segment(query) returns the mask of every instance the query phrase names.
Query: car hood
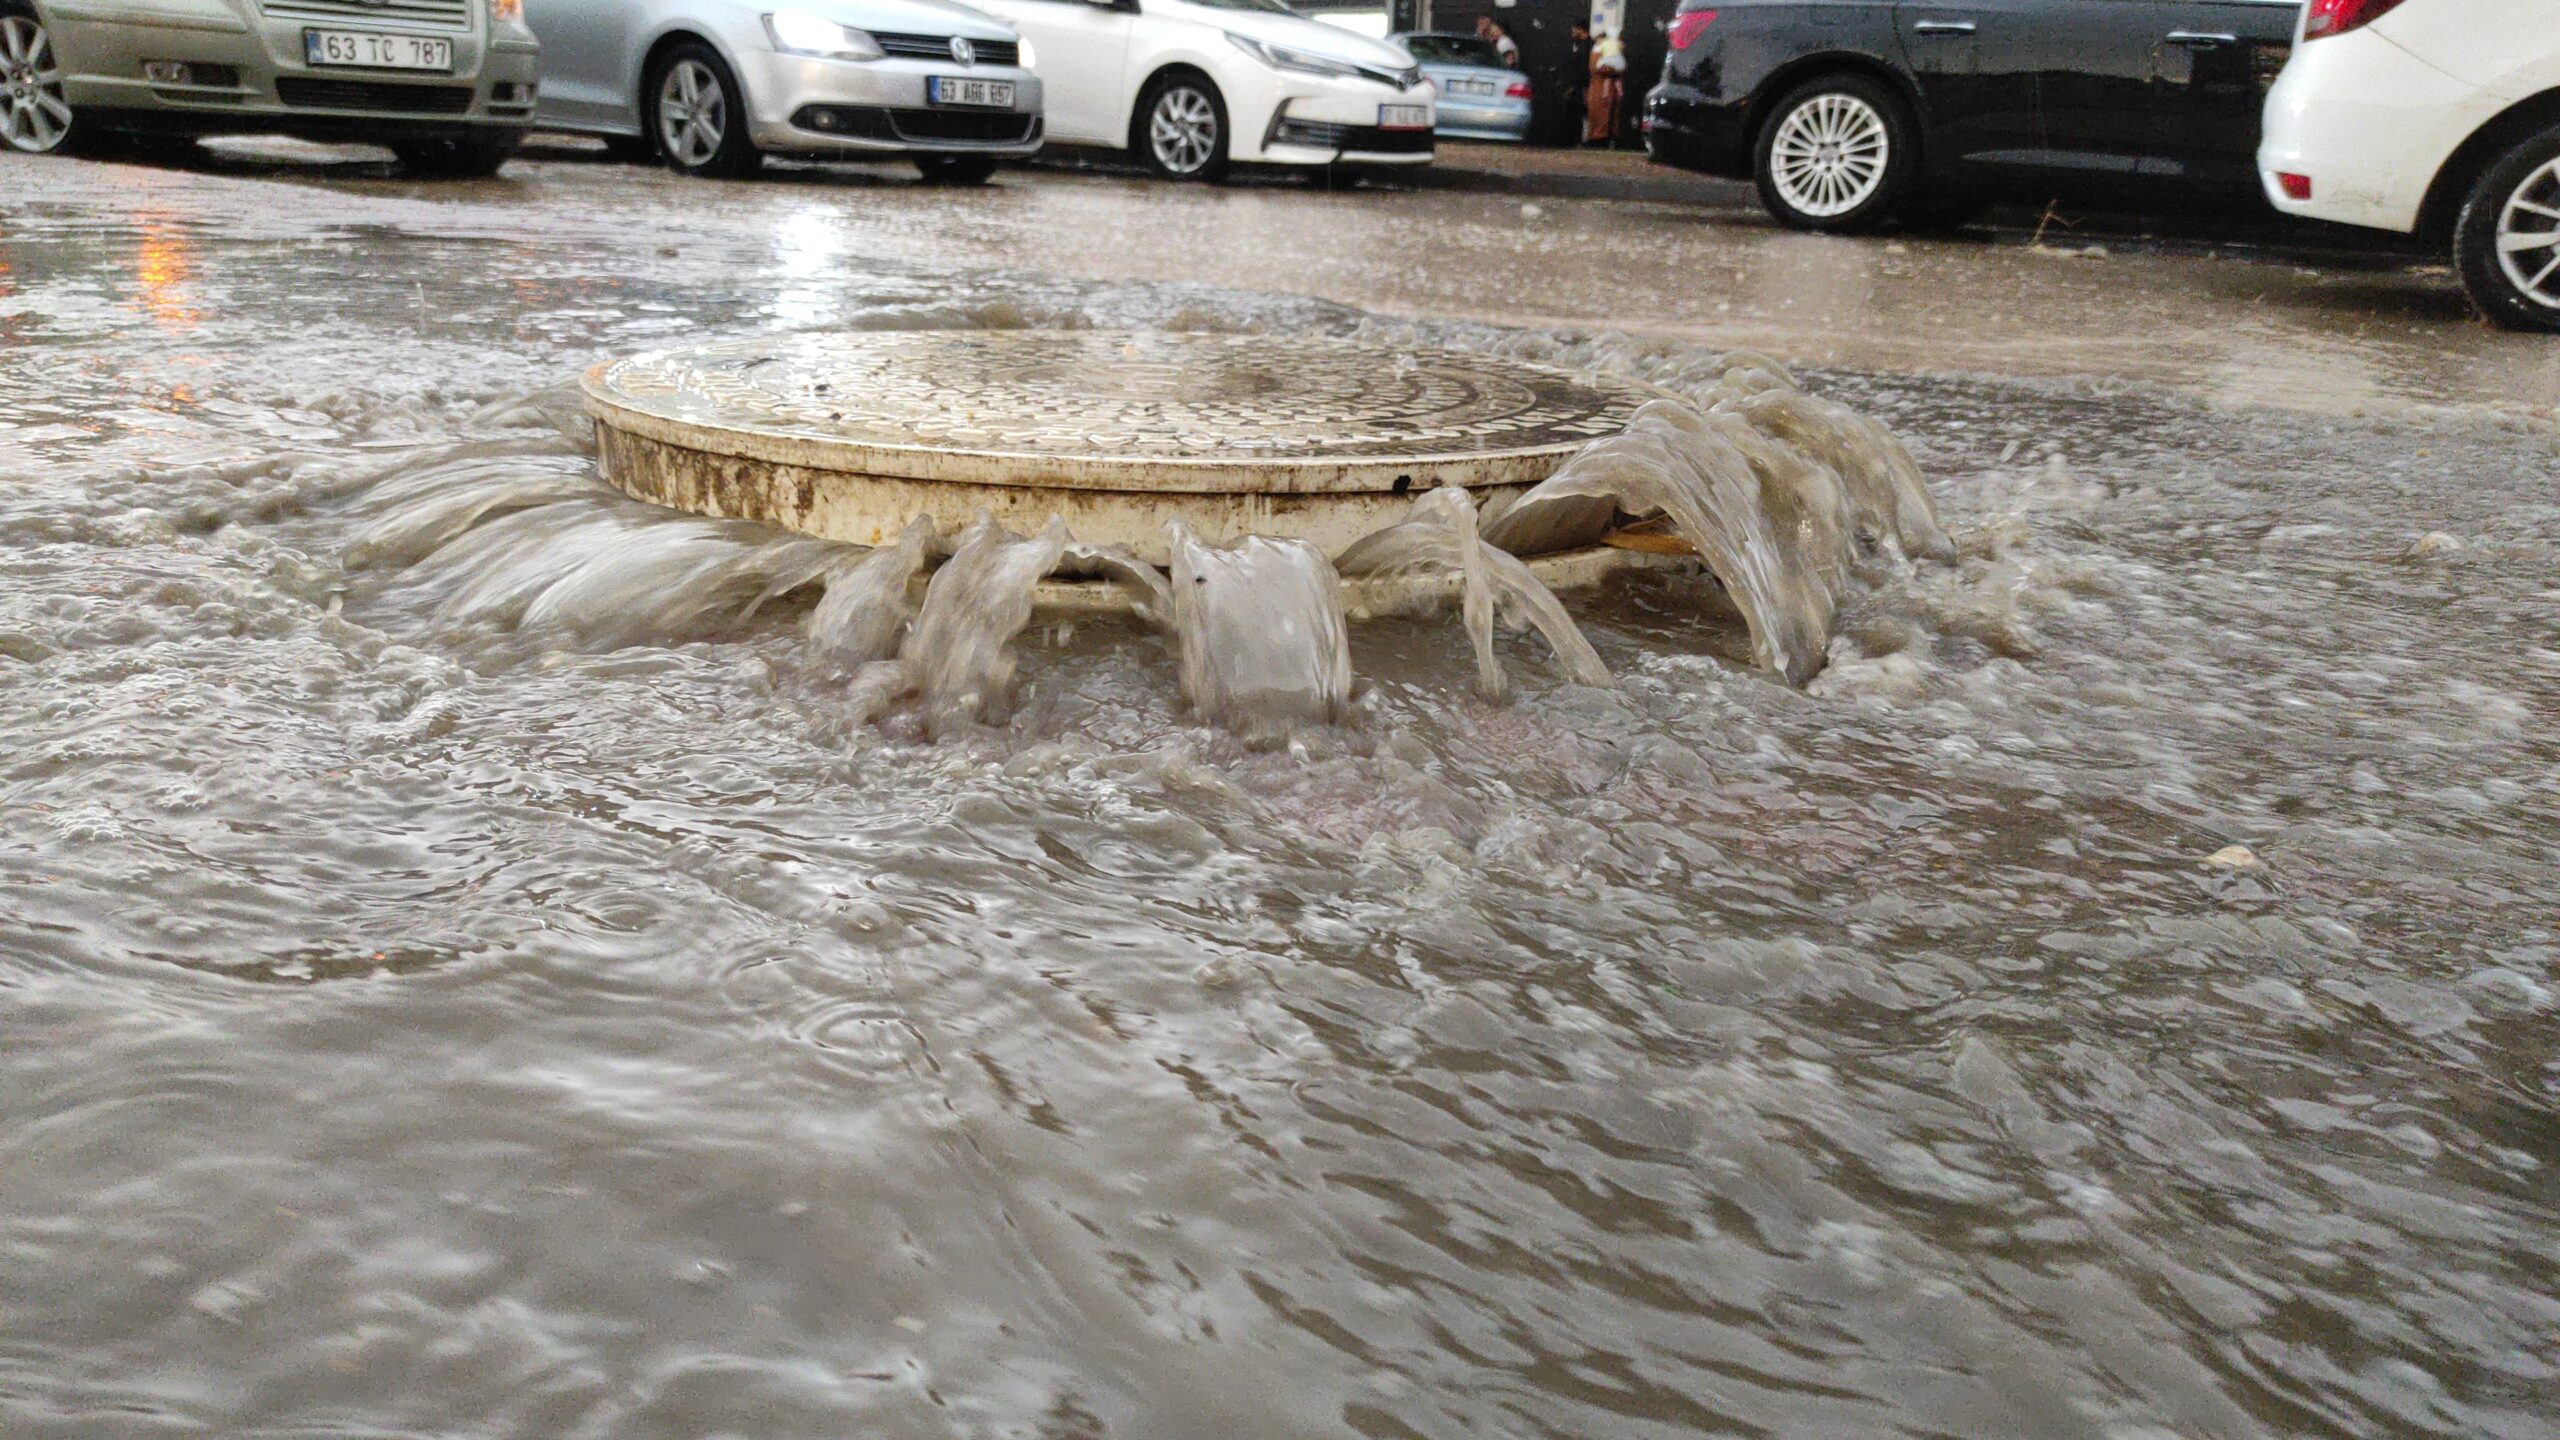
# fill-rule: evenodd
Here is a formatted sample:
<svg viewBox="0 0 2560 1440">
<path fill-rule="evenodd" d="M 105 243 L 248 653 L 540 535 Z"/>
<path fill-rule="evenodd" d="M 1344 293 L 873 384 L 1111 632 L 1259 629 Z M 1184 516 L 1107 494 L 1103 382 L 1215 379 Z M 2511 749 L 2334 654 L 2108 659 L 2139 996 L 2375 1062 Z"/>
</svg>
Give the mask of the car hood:
<svg viewBox="0 0 2560 1440">
<path fill-rule="evenodd" d="M 966 36 L 973 39 L 1013 39 L 1018 35 L 1014 25 L 984 11 L 947 0 L 777 0 L 770 8 L 802 9 L 826 19 L 864 30 L 894 33 Z"/>
<path fill-rule="evenodd" d="M 1413 58 L 1401 47 L 1301 16 L 1185 5 L 1180 8 L 1186 18 L 1236 34 L 1347 63 L 1400 72 L 1414 66 Z"/>
</svg>

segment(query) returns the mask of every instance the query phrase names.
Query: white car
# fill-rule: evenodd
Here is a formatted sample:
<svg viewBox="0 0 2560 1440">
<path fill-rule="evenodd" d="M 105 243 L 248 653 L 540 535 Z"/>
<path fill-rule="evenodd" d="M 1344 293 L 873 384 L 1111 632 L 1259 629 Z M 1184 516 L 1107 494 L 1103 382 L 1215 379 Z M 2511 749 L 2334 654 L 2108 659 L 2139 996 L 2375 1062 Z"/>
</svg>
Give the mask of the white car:
<svg viewBox="0 0 2560 1440">
<path fill-rule="evenodd" d="M 930 181 L 977 184 L 990 176 L 999 161 L 1031 154 L 1042 142 L 1042 87 L 1029 67 L 1034 58 L 1010 27 L 975 10 L 937 0 L 535 0 L 524 9 L 542 50 L 538 119 L 544 128 L 597 134 L 622 159 L 660 158 L 682 173 L 719 177 L 751 174 L 767 154 L 844 159 L 908 157 Z M 393 0 L 336 0 L 379 7 Z"/>
<path fill-rule="evenodd" d="M 1307 166 L 1425 164 L 1433 155 L 1434 94 L 1411 55 L 1393 44 L 1305 18 L 1275 0 L 972 0 L 976 7 L 1012 23 L 1036 50 L 1045 87 L 1047 136 L 1057 143 L 1126 149 L 1163 176 L 1214 181 L 1233 162 Z"/>
<path fill-rule="evenodd" d="M 2448 242 L 2466 291 L 2489 319 L 2508 328 L 2560 331 L 2560 0 L 2309 0 L 2292 55 L 2268 95 L 2258 164 L 2270 200 L 2289 214 L 2432 237 Z"/>
</svg>

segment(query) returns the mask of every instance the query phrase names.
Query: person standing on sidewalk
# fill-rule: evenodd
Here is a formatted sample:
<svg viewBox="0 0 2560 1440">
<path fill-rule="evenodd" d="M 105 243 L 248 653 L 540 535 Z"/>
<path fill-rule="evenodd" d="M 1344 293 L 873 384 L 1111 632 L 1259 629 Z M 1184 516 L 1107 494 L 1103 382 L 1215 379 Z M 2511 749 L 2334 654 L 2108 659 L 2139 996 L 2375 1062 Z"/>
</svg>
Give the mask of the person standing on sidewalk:
<svg viewBox="0 0 2560 1440">
<path fill-rule="evenodd" d="M 1559 108 L 1566 119 L 1564 128 L 1571 134 L 1587 128 L 1586 93 L 1594 44 L 1589 24 L 1576 20 L 1569 30 L 1568 54 L 1556 77 L 1556 89 Z"/>
<path fill-rule="evenodd" d="M 1614 33 L 1601 36 L 1591 45 L 1586 93 L 1586 124 L 1584 144 L 1615 145 L 1623 96 L 1623 79 L 1626 66 L 1625 50 L 1621 39 Z"/>
<path fill-rule="evenodd" d="M 1494 45 L 1503 65 L 1514 70 L 1521 69 L 1520 47 L 1504 27 L 1489 16 L 1480 16 L 1476 22 L 1475 32 L 1478 38 Z"/>
</svg>

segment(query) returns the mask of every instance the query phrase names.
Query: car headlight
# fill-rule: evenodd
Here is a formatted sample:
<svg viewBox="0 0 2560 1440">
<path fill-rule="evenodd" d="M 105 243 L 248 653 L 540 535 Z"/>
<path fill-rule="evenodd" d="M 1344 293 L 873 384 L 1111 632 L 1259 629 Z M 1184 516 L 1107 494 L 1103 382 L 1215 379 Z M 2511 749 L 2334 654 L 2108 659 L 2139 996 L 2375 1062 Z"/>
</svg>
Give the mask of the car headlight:
<svg viewBox="0 0 2560 1440">
<path fill-rule="evenodd" d="M 1028 35 L 1020 36 L 1018 44 L 1018 65 L 1027 71 L 1036 68 L 1036 56 L 1032 40 Z"/>
<path fill-rule="evenodd" d="M 1225 32 L 1229 41 L 1263 63 L 1277 69 L 1337 78 L 1360 78 L 1363 73 L 1360 68 L 1350 63 L 1273 44 L 1232 32 Z"/>
<path fill-rule="evenodd" d="M 882 58 L 885 52 L 868 33 L 804 11 L 786 10 L 765 14 L 763 22 L 777 50 L 789 53 L 839 59 L 869 60 Z"/>
</svg>

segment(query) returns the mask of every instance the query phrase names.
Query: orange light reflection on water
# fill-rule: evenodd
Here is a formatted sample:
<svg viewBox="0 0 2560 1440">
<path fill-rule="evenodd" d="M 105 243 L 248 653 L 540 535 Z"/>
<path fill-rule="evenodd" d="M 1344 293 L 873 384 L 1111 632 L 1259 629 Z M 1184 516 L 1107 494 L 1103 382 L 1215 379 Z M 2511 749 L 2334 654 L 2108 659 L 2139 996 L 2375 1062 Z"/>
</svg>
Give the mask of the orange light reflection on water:
<svg viewBox="0 0 2560 1440">
<path fill-rule="evenodd" d="M 193 330 L 203 321 L 189 286 L 194 273 L 193 248 L 185 228 L 160 215 L 144 214 L 141 218 L 141 234 L 135 264 L 135 278 L 139 289 L 141 309 L 167 330 Z"/>
</svg>

